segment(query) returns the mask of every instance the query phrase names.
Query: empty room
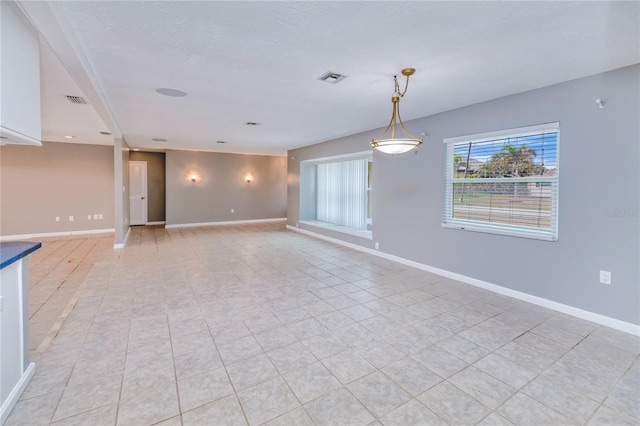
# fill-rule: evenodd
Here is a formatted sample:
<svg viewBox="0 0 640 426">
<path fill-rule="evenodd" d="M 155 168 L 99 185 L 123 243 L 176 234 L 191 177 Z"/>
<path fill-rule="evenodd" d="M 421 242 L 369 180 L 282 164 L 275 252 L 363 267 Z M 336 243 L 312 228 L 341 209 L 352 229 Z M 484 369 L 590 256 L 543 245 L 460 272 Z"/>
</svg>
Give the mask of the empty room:
<svg viewBox="0 0 640 426">
<path fill-rule="evenodd" d="M 640 417 L 640 1 L 491 2 L 487 1 L 5 1 L 0 2 L 0 425 L 36 425 L 638 425 Z"/>
</svg>

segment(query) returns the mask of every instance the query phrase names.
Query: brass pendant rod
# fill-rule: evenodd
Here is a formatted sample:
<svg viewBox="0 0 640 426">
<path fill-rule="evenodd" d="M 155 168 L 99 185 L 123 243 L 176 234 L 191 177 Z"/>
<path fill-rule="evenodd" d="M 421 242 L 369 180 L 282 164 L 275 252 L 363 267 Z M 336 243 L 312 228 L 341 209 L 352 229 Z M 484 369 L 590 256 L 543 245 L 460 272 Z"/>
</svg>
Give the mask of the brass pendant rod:
<svg viewBox="0 0 640 426">
<path fill-rule="evenodd" d="M 399 102 L 393 102 L 393 108 L 392 117 L 391 119 L 393 124 L 392 125 L 392 139 L 395 138 L 396 138 L 396 128 L 397 120 L 396 109 L 398 105 Z"/>
<path fill-rule="evenodd" d="M 394 113 L 393 111 L 391 119 L 388 125 L 384 131 L 382 135 L 375 139 L 384 139 L 385 135 L 392 129 L 393 126 L 393 133 L 391 134 L 395 134 L 395 107 L 394 109 Z"/>
<path fill-rule="evenodd" d="M 415 139 L 419 139 L 408 130 L 404 124 L 400 116 L 399 106 L 399 102 L 397 107 L 398 109 L 398 116 L 399 122 L 401 126 L 407 134 L 411 136 Z"/>
</svg>

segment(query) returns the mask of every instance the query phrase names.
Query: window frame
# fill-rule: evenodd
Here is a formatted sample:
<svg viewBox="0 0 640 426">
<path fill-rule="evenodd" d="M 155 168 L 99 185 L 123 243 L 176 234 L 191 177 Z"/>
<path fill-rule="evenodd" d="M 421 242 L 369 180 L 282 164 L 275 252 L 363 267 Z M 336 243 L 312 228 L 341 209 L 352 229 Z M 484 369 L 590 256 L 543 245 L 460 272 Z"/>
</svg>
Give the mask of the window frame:
<svg viewBox="0 0 640 426">
<path fill-rule="evenodd" d="M 560 122 L 552 122 L 543 124 L 463 136 L 442 139 L 445 145 L 445 184 L 441 227 L 445 228 L 478 232 L 549 241 L 558 241 L 559 188 L 560 154 Z M 454 174 L 454 164 L 455 160 L 454 147 L 458 145 L 510 137 L 519 137 L 539 134 L 545 132 L 556 133 L 555 154 L 555 176 L 538 176 L 495 178 L 456 178 Z M 484 183 L 527 183 L 536 182 L 547 183 L 551 185 L 551 230 L 541 228 L 476 220 L 454 218 L 454 185 L 462 183 L 478 184 L 481 180 Z M 540 187 L 548 186 L 540 183 Z"/>
<path fill-rule="evenodd" d="M 369 173 L 371 172 L 371 163 L 373 163 L 373 153 L 370 151 L 359 152 L 319 158 L 305 160 L 301 160 L 301 170 L 303 164 L 312 165 L 315 167 L 315 174 L 317 175 L 317 165 L 322 164 L 337 163 L 341 162 L 366 159 L 370 163 L 367 167 L 367 183 L 371 184 Z M 300 218 L 299 223 L 326 229 L 368 239 L 372 239 L 372 229 L 362 230 L 332 223 L 317 220 L 317 205 L 314 209 L 315 213 L 314 218 L 307 217 L 306 219 Z M 371 218 L 367 218 L 367 225 L 372 228 L 372 222 L 373 212 L 369 210 L 368 204 L 364 204 L 368 215 L 370 213 Z M 367 186 L 367 196 L 372 198 L 373 190 L 372 186 Z M 314 183 L 313 198 L 317 197 L 317 177 Z M 301 181 L 300 190 L 302 192 L 302 188 L 309 185 L 303 185 Z M 304 198 L 301 192 L 300 197 L 301 204 Z"/>
</svg>

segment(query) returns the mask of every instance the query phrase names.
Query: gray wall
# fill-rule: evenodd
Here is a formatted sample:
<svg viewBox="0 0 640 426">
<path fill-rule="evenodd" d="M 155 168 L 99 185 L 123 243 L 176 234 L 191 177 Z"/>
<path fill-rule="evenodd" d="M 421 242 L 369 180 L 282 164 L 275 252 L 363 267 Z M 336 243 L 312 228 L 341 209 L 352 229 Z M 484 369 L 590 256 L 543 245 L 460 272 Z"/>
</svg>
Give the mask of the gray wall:
<svg viewBox="0 0 640 426">
<path fill-rule="evenodd" d="M 299 220 L 316 220 L 317 202 L 317 195 L 316 191 L 317 185 L 317 168 L 315 162 L 307 162 L 299 164 L 300 188 L 300 203 Z"/>
<path fill-rule="evenodd" d="M 158 222 L 165 221 L 165 177 L 166 173 L 165 166 L 165 153 L 155 152 L 135 152 L 131 151 L 129 154 L 129 161 L 145 161 L 147 164 L 147 178 L 148 222 Z"/>
<path fill-rule="evenodd" d="M 279 218 L 286 217 L 287 176 L 286 159 L 282 157 L 247 155 L 201 152 L 169 150 L 166 153 L 166 225 Z M 199 176 L 197 183 L 188 178 L 192 172 Z M 252 183 L 247 183 L 245 177 L 249 173 L 254 179 Z M 231 209 L 235 209 L 235 213 L 231 213 Z"/>
<path fill-rule="evenodd" d="M 129 148 L 125 139 L 115 138 L 113 150 L 112 154 L 114 159 L 114 176 L 113 185 L 115 220 L 115 226 L 114 245 L 119 245 L 124 244 L 129 228 L 129 170 L 128 166 L 129 156 Z"/>
<path fill-rule="evenodd" d="M 416 134 L 425 131 L 430 135 L 418 152 L 389 157 L 376 152 L 374 156 L 373 189 L 374 193 L 373 236 L 380 244 L 380 250 L 390 254 L 631 323 L 640 325 L 640 221 L 635 214 L 640 207 L 640 124 L 640 66 L 636 65 L 593 76 L 490 101 L 411 121 L 406 126 Z M 560 172 L 559 241 L 549 242 L 441 228 L 444 181 L 444 138 L 539 124 L 560 121 Z M 308 159 L 364 150 L 381 129 L 289 151 L 288 224 L 295 226 L 299 216 L 299 161 Z M 372 242 L 313 228 L 317 232 L 369 247 Z M 612 271 L 612 286 L 599 284 L 599 269 Z M 630 210 L 632 214 L 617 216 L 606 215 L 611 210 Z M 599 109 L 594 101 L 599 98 L 605 101 L 604 109 Z"/>
<path fill-rule="evenodd" d="M 7 145 L 0 147 L 0 232 L 1 236 L 78 231 L 114 228 L 114 207 L 113 190 L 114 168 L 113 147 L 107 146 L 44 142 L 42 146 Z M 103 220 L 88 220 L 87 215 L 103 213 Z M 69 221 L 69 216 L 74 216 L 74 222 Z M 56 216 L 60 216 L 60 222 L 55 221 Z"/>
</svg>

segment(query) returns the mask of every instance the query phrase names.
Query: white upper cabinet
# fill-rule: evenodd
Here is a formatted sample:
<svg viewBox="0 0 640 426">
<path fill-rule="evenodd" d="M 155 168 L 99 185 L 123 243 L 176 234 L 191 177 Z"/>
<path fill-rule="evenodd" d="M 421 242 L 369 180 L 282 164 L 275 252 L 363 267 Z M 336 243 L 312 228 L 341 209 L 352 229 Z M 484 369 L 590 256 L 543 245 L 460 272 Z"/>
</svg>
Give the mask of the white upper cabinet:
<svg viewBox="0 0 640 426">
<path fill-rule="evenodd" d="M 8 1 L 0 1 L 0 16 L 1 20 L 0 33 L 0 137 L 1 144 L 20 144 L 41 145 L 40 73 L 39 44 L 39 36 L 37 32 L 27 20 L 24 15 L 14 2 Z"/>
</svg>

